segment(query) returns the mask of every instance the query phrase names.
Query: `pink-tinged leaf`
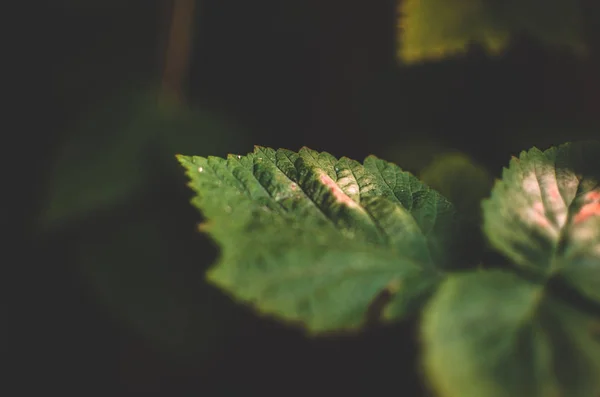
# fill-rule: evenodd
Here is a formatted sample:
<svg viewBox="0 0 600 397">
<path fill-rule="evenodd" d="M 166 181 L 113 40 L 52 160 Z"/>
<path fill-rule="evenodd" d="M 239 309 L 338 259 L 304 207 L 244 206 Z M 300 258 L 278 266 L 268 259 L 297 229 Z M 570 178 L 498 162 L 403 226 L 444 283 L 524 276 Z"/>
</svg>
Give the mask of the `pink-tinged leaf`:
<svg viewBox="0 0 600 397">
<path fill-rule="evenodd" d="M 560 274 L 572 282 L 577 289 L 600 301 L 600 143 L 596 142 L 566 144 L 542 152 L 536 148 L 521 153 L 519 158 L 512 159 L 501 180 L 496 183 L 490 198 L 484 201 L 484 231 L 492 245 L 517 264 L 544 277 Z"/>
<path fill-rule="evenodd" d="M 593 191 L 587 193 L 584 197 L 585 203 L 579 211 L 579 212 L 575 214 L 574 219 L 574 223 L 578 224 L 586 221 L 595 216 L 600 216 L 600 191 Z"/>
<path fill-rule="evenodd" d="M 319 175 L 319 179 L 324 185 L 328 187 L 338 203 L 345 205 L 351 208 L 360 208 L 360 206 L 342 191 L 342 190 L 327 174 L 323 173 Z M 357 192 L 359 187 L 356 187 Z"/>
<path fill-rule="evenodd" d="M 563 245 L 564 249 L 559 252 L 560 256 L 557 266 L 568 281 L 579 289 L 586 296 L 600 303 L 600 187 L 582 194 L 574 200 L 573 211 L 570 223 L 565 231 Z"/>
<path fill-rule="evenodd" d="M 178 156 L 197 195 L 192 202 L 206 217 L 208 225 L 201 228 L 221 246 L 220 260 L 207 273 L 208 280 L 239 300 L 251 305 L 260 312 L 303 326 L 312 333 L 356 329 L 373 319 L 370 312 L 373 303 L 382 293 L 391 295 L 390 300 L 377 313 L 380 319 L 388 321 L 399 319 L 417 309 L 440 281 L 445 267 L 452 265 L 450 247 L 457 238 L 454 207 L 448 200 L 397 166 L 371 156 L 362 163 L 344 157 L 339 159 L 327 153 L 303 148 L 296 153 L 285 149 L 277 150 L 258 146 L 248 155 L 230 155 L 226 158 Z"/>
</svg>

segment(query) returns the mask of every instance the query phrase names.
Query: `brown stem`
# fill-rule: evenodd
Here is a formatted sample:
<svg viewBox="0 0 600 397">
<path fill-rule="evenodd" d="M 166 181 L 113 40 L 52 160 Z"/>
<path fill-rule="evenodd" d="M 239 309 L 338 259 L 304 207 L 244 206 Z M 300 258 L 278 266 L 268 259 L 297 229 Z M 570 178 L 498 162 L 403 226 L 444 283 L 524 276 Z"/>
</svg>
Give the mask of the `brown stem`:
<svg viewBox="0 0 600 397">
<path fill-rule="evenodd" d="M 161 98 L 173 101 L 178 104 L 185 104 L 185 85 L 188 77 L 194 17 L 195 0 L 172 0 L 172 6 L 171 21 L 167 41 L 164 67 L 162 77 L 162 87 Z"/>
</svg>

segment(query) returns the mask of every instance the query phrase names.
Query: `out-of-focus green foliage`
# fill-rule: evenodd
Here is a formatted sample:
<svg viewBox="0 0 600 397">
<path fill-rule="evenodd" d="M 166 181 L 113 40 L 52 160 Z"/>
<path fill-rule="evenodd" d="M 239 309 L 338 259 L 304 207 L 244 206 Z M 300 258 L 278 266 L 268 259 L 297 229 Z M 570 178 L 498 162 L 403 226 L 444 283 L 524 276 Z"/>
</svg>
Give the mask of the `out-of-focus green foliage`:
<svg viewBox="0 0 600 397">
<path fill-rule="evenodd" d="M 129 93 L 97 108 L 81 117 L 81 123 L 71 131 L 56 152 L 47 183 L 47 196 L 42 214 L 41 222 L 43 227 L 74 219 L 87 213 L 105 207 L 109 207 L 128 198 L 147 183 L 143 158 L 152 138 L 152 120 L 145 117 L 138 117 L 149 104 L 149 98 L 138 94 L 131 97 Z"/>
<path fill-rule="evenodd" d="M 530 284 L 513 274 L 496 270 L 449 276 L 426 309 L 422 325 L 423 335 L 424 361 L 426 372 L 439 397 L 553 397 L 557 396 L 584 397 L 597 396 L 600 392 L 600 342 L 593 337 L 594 328 L 599 324 L 598 319 L 581 312 L 552 297 L 542 285 Z"/>
<path fill-rule="evenodd" d="M 297 152 L 256 147 L 255 151 L 245 156 L 231 155 L 227 158 L 178 156 L 197 194 L 193 202 L 210 222 L 204 228 L 222 247 L 221 260 L 209 273 L 209 279 L 241 300 L 254 304 L 259 310 L 286 320 L 302 323 L 311 333 L 356 328 L 364 324 L 369 305 L 381 292 L 388 291 L 394 296 L 382 314 L 385 319 L 398 319 L 411 312 L 432 291 L 444 268 L 452 267 L 452 243 L 456 238 L 453 207 L 445 198 L 393 164 L 371 156 L 362 163 L 343 157 L 339 160 L 327 153 L 304 148 Z"/>
<path fill-rule="evenodd" d="M 235 319 L 230 317 L 231 312 L 224 310 L 223 299 L 219 300 L 215 290 L 202 284 L 201 266 L 197 266 L 198 271 L 193 278 L 188 271 L 182 271 L 179 265 L 186 256 L 186 246 L 173 240 L 170 235 L 168 215 L 148 214 L 147 218 L 114 225 L 114 232 L 99 233 L 94 231 L 82 231 L 84 238 L 76 250 L 82 274 L 101 304 L 121 323 L 146 339 L 154 348 L 175 356 L 188 356 L 208 353 L 220 347 L 219 342 L 229 332 L 235 332 Z"/>
<path fill-rule="evenodd" d="M 481 200 L 489 195 L 493 183 L 493 179 L 489 172 L 482 166 L 476 163 L 464 153 L 453 152 L 438 156 L 431 164 L 421 171 L 419 176 L 422 181 L 448 198 L 455 206 L 459 214 L 468 222 L 478 224 L 481 217 Z"/>
<path fill-rule="evenodd" d="M 434 161 L 422 170 L 419 175 L 422 181 L 448 198 L 455 206 L 460 224 L 460 232 L 463 237 L 461 251 L 465 261 L 464 266 L 468 268 L 480 262 L 485 248 L 484 240 L 481 230 L 481 200 L 489 195 L 493 184 L 493 178 L 487 170 L 463 153 L 455 151 L 448 152 L 434 157 Z"/>
<path fill-rule="evenodd" d="M 400 4 L 399 31 L 400 44 L 399 55 L 402 61 L 408 63 L 439 59 L 464 52 L 471 43 L 478 43 L 493 54 L 500 54 L 508 44 L 511 35 L 515 34 L 526 33 L 548 46 L 569 47 L 579 53 L 586 51 L 583 39 L 581 7 L 576 0 L 435 0 L 402 0 Z"/>
<path fill-rule="evenodd" d="M 199 153 L 224 152 L 224 147 L 242 147 L 246 135 L 230 123 L 208 111 L 183 106 L 160 98 L 157 88 L 146 89 L 128 89 L 94 107 L 83 115 L 58 150 L 47 185 L 47 205 L 40 221 L 43 229 L 56 231 L 66 224 L 81 228 L 71 249 L 77 253 L 76 259 L 84 278 L 106 309 L 128 327 L 143 336 L 157 348 L 173 354 L 186 355 L 208 352 L 226 332 L 222 328 L 236 329 L 227 318 L 231 313 L 224 308 L 223 300 L 219 301 L 216 291 L 204 283 L 200 270 L 192 278 L 188 270 L 178 271 L 178 264 L 190 257 L 190 246 L 173 238 L 172 232 L 176 218 L 171 211 L 166 214 L 160 208 L 171 197 L 177 197 L 177 193 L 156 189 L 179 170 L 173 159 L 174 153 L 192 148 Z M 139 208 L 154 208 L 136 219 L 115 217 L 118 208 Z M 99 211 L 107 218 L 95 218 L 94 227 L 90 228 L 83 219 Z M 202 270 L 202 260 L 198 260 L 197 268 Z"/>
<path fill-rule="evenodd" d="M 222 152 L 224 147 L 240 147 L 245 136 L 231 124 L 203 109 L 181 108 L 173 104 L 159 103 L 158 91 L 153 88 L 146 90 L 128 90 L 108 100 L 81 117 L 80 121 L 67 136 L 55 155 L 47 185 L 47 197 L 40 221 L 43 228 L 54 227 L 101 209 L 111 208 L 142 192 L 155 176 L 152 171 L 172 168 L 170 160 L 175 152 L 192 149 L 200 153 Z"/>
</svg>

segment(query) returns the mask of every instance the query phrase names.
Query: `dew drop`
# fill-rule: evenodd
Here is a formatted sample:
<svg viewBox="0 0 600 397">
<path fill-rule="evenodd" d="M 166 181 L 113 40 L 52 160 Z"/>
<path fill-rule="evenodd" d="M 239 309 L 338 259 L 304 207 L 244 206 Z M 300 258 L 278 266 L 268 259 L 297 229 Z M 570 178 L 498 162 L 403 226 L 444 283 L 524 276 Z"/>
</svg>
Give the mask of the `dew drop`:
<svg viewBox="0 0 600 397">
<path fill-rule="evenodd" d="M 237 155 L 237 158 L 240 159 L 241 159 L 241 155 Z"/>
<path fill-rule="evenodd" d="M 198 167 L 198 172 L 203 172 L 203 167 Z"/>
</svg>

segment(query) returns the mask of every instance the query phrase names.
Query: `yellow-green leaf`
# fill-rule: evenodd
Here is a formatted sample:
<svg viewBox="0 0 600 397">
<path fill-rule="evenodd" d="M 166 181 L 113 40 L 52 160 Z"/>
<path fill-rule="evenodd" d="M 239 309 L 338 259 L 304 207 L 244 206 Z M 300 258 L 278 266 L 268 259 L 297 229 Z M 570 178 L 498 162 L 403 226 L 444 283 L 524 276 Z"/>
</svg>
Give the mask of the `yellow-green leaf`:
<svg viewBox="0 0 600 397">
<path fill-rule="evenodd" d="M 477 43 L 487 49 L 492 54 L 500 54 L 507 46 L 511 35 L 524 32 L 547 45 L 569 47 L 578 52 L 584 51 L 581 10 L 578 2 L 571 0 L 555 0 L 551 1 L 531 0 L 468 0 L 460 1 L 438 0 L 400 0 L 399 34 L 400 42 L 399 55 L 401 60 L 407 63 L 439 59 L 465 52 L 470 43 Z"/>
</svg>

